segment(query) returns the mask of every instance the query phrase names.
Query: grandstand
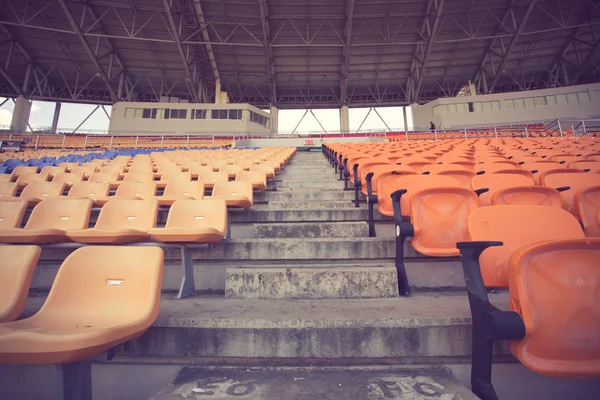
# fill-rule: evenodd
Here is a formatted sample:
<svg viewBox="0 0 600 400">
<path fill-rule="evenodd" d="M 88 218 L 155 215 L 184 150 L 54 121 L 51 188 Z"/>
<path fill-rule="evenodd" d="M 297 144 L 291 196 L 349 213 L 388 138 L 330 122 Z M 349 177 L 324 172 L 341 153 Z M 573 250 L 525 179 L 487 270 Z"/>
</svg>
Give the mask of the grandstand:
<svg viewBox="0 0 600 400">
<path fill-rule="evenodd" d="M 8 0 L 0 12 L 0 55 L 0 95 L 14 102 L 11 127 L 0 135 L 0 399 L 132 400 L 235 399 L 418 399 L 457 400 L 594 399 L 600 391 L 600 147 L 600 94 L 597 2 L 393 0 L 304 1 L 232 0 L 58 0 L 53 2 Z M 112 105 L 111 126 L 107 134 L 56 133 L 61 102 Z M 339 108 L 339 131 L 282 135 L 279 109 Z M 349 115 L 355 108 L 395 106 L 402 126 L 367 132 L 351 128 Z M 27 130 L 31 101 L 56 101 L 53 128 L 43 134 Z"/>
</svg>

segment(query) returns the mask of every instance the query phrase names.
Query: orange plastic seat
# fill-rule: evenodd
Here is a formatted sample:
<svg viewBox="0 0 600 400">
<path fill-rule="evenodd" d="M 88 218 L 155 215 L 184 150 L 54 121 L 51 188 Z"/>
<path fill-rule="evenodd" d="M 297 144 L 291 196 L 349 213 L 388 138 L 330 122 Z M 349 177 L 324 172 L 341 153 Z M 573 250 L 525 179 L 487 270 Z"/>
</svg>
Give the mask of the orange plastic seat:
<svg viewBox="0 0 600 400">
<path fill-rule="evenodd" d="M 163 188 L 169 184 L 175 182 L 187 182 L 191 181 L 192 177 L 190 172 L 168 172 L 162 174 L 160 181 L 157 183 L 157 187 Z"/>
<path fill-rule="evenodd" d="M 251 183 L 246 181 L 235 181 L 233 182 L 216 182 L 212 192 L 211 199 L 215 199 L 224 200 L 228 207 L 237 207 L 247 209 L 253 206 L 253 188 Z"/>
<path fill-rule="evenodd" d="M 582 222 L 585 234 L 588 237 L 600 237 L 600 222 L 599 218 L 600 212 L 600 186 L 592 186 L 579 190 L 574 196 L 572 213 Z"/>
<path fill-rule="evenodd" d="M 266 174 L 262 171 L 247 171 L 246 170 L 239 172 L 236 176 L 235 181 L 246 181 L 250 182 L 255 190 L 264 191 L 267 189 L 267 179 Z"/>
<path fill-rule="evenodd" d="M 34 182 L 26 186 L 18 197 L 12 198 L 15 200 L 25 200 L 29 202 L 30 206 L 32 206 L 40 202 L 49 198 L 61 196 L 63 195 L 65 188 L 65 184 L 61 182 Z"/>
<path fill-rule="evenodd" d="M 74 183 L 83 181 L 84 177 L 84 173 L 82 172 L 72 172 L 70 173 L 62 172 L 57 174 L 56 174 L 52 180 L 52 182 L 60 182 L 64 183 L 69 187 L 73 185 Z"/>
<path fill-rule="evenodd" d="M 166 223 L 165 228 L 154 228 L 147 231 L 154 239 L 161 242 L 186 242 L 217 243 L 223 240 L 227 233 L 227 206 L 224 200 L 207 199 L 209 200 L 178 200 L 174 202 L 169 211 Z"/>
<path fill-rule="evenodd" d="M 500 190 L 512 187 L 527 186 L 534 186 L 534 178 L 518 174 L 506 173 L 487 173 L 483 175 L 475 175 L 471 181 L 472 189 L 475 191 L 479 191 L 483 189 L 488 189 L 488 191 L 480 194 L 479 199 L 482 207 L 491 205 L 493 195 Z"/>
<path fill-rule="evenodd" d="M 11 174 L 0 174 L 0 183 L 5 183 L 12 182 L 13 180 L 13 175 Z"/>
<path fill-rule="evenodd" d="M 18 184 L 15 182 L 0 182 L 0 200 L 2 200 L 6 198 L 10 198 L 15 197 L 18 190 Z"/>
<path fill-rule="evenodd" d="M 92 164 L 85 164 L 71 168 L 71 173 L 80 173 L 85 176 L 88 177 L 90 176 L 97 171 L 97 169 L 96 165 Z"/>
<path fill-rule="evenodd" d="M 208 165 L 194 164 L 190 167 L 190 171 L 192 178 L 198 178 L 201 173 L 208 172 L 212 172 L 212 166 Z"/>
<path fill-rule="evenodd" d="M 562 188 L 569 187 L 569 189 L 561 191 L 561 195 L 564 208 L 571 213 L 573 210 L 573 204 L 574 198 L 578 191 L 593 186 L 600 186 L 600 175 L 594 173 L 588 172 L 586 173 L 557 173 L 546 176 L 544 180 L 545 186 L 555 188 Z"/>
<path fill-rule="evenodd" d="M 104 199 L 109 196 L 110 186 L 109 182 L 94 182 L 86 181 L 84 182 L 78 182 L 73 185 L 69 191 L 68 197 L 88 198 L 94 201 L 97 199 Z"/>
<path fill-rule="evenodd" d="M 568 163 L 568 168 L 580 169 L 580 170 L 593 172 L 594 173 L 598 173 L 600 170 L 600 162 L 596 161 L 576 161 Z"/>
<path fill-rule="evenodd" d="M 553 188 L 538 186 L 518 186 L 499 190 L 495 192 L 491 199 L 491 205 L 534 205 L 558 207 L 562 208 L 562 200 L 559 191 Z"/>
<path fill-rule="evenodd" d="M 104 170 L 101 172 L 97 172 L 93 174 L 89 177 L 88 182 L 94 182 L 109 183 L 112 188 L 116 188 L 123 182 L 118 179 L 120 175 L 117 171 L 111 172 L 104 172 Z"/>
<path fill-rule="evenodd" d="M 225 172 L 229 175 L 228 176 L 230 179 L 235 178 L 238 173 L 244 170 L 242 166 L 238 165 L 229 165 L 229 164 L 220 167 L 219 172 Z"/>
<path fill-rule="evenodd" d="M 275 170 L 272 166 L 265 164 L 254 164 L 250 167 L 250 171 L 261 171 L 265 173 L 268 179 L 273 179 L 275 176 Z"/>
<path fill-rule="evenodd" d="M 521 317 L 525 326 L 525 336 L 520 340 L 511 340 L 511 351 L 515 357 L 530 369 L 542 374 L 565 378 L 600 378 L 600 319 L 597 294 L 600 290 L 600 239 L 574 239 L 541 243 L 521 248 L 513 253 L 509 262 L 509 289 L 511 309 Z"/>
<path fill-rule="evenodd" d="M 50 177 L 55 177 L 57 174 L 65 172 L 66 168 L 64 165 L 62 166 L 49 166 L 43 167 L 40 173 L 48 173 Z"/>
<path fill-rule="evenodd" d="M 24 188 L 26 186 L 30 183 L 39 182 L 47 182 L 49 177 L 49 174 L 45 173 L 44 174 L 30 173 L 26 173 L 19 176 L 16 181 L 20 188 Z"/>
<path fill-rule="evenodd" d="M 30 285 L 41 251 L 40 247 L 36 246 L 0 246 L 0 259 L 2 259 L 2 264 L 0 267 L 0 323 L 14 321 L 20 316 L 24 309 Z"/>
<path fill-rule="evenodd" d="M 411 217 L 412 210 L 410 205 L 412 196 L 422 190 L 432 188 L 459 188 L 460 186 L 457 180 L 449 176 L 439 175 L 413 175 L 412 174 L 400 176 L 395 183 L 395 192 L 397 189 L 405 192 L 401 194 L 400 201 L 400 212 L 402 217 Z M 392 209 L 392 215 L 396 214 Z"/>
<path fill-rule="evenodd" d="M 514 169 L 521 169 L 517 164 L 507 161 L 505 162 L 498 162 L 482 164 L 476 164 L 474 168 L 474 173 L 482 173 L 489 174 L 494 173 L 500 171 Z"/>
<path fill-rule="evenodd" d="M 199 182 L 203 182 L 205 188 L 213 188 L 217 182 L 228 182 L 229 178 L 228 174 L 225 172 L 203 172 L 199 175 L 198 180 Z"/>
<path fill-rule="evenodd" d="M 131 171 L 124 176 L 123 181 L 126 182 L 144 183 L 148 182 L 152 182 L 154 179 L 154 174 L 151 170 L 149 171 L 135 172 L 131 172 Z"/>
<path fill-rule="evenodd" d="M 19 178 L 22 175 L 36 174 L 38 171 L 38 166 L 25 166 L 21 165 L 16 167 L 15 167 L 12 172 L 13 177 Z"/>
<path fill-rule="evenodd" d="M 117 189 L 114 196 L 102 197 L 104 198 L 97 197 L 94 201 L 97 203 L 102 205 L 111 200 L 116 198 L 125 199 L 141 200 L 142 199 L 149 199 L 154 197 L 156 193 L 156 182 L 141 182 L 123 181 Z"/>
<path fill-rule="evenodd" d="M 100 212 L 94 228 L 73 230 L 67 232 L 69 238 L 74 241 L 80 243 L 93 243 L 116 244 L 128 243 L 141 241 L 149 239 L 148 230 L 155 227 L 158 210 L 158 201 L 152 200 L 110 199 L 102 208 Z"/>
<path fill-rule="evenodd" d="M 25 200 L 15 201 L 2 201 L 0 197 L 0 232 L 3 230 L 13 228 L 20 228 L 22 223 L 23 218 L 27 209 L 29 203 Z"/>
<path fill-rule="evenodd" d="M 162 249 L 155 247 L 88 246 L 76 250 L 66 258 L 60 267 L 48 296 L 40 311 L 31 317 L 17 321 L 0 324 L 0 364 L 62 364 L 86 360 L 144 333 L 156 319 L 159 310 L 164 256 Z"/>
<path fill-rule="evenodd" d="M 471 189 L 472 185 L 471 184 L 472 179 L 475 175 L 475 173 L 469 170 L 445 170 L 437 172 L 437 175 L 442 175 L 449 176 L 455 179 L 459 183 L 460 187 L 465 187 L 463 188 Z"/>
<path fill-rule="evenodd" d="M 144 199 L 154 199 L 158 201 L 160 206 L 167 206 L 172 205 L 175 201 L 185 199 L 202 200 L 204 196 L 204 185 L 202 182 L 194 181 L 175 181 L 167 184 L 162 196 L 145 197 Z"/>
<path fill-rule="evenodd" d="M 583 238 L 584 234 L 580 225 L 574 216 L 560 208 L 543 206 L 499 205 L 491 207 L 481 207 L 472 211 L 468 220 L 469 241 L 503 241 L 503 246 L 486 249 L 479 258 L 481 273 L 485 286 L 506 288 L 508 284 L 508 259 L 517 248 L 526 245 L 545 241 Z"/>
<path fill-rule="evenodd" d="M 88 226 L 92 205 L 92 201 L 88 199 L 70 199 L 65 197 L 48 199 L 41 202 L 34 208 L 24 228 L 0 229 L 0 242 L 7 243 L 18 243 L 37 244 L 52 243 L 68 241 L 67 234 L 70 230 L 82 229 Z"/>
</svg>

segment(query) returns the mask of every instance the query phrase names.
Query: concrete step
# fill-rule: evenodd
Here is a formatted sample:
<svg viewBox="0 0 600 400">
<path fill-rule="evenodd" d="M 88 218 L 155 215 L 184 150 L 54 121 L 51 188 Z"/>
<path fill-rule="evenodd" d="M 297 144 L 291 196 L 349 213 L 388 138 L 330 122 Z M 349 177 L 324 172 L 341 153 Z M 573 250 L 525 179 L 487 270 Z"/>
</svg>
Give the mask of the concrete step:
<svg viewBox="0 0 600 400">
<path fill-rule="evenodd" d="M 261 222 L 313 222 L 326 221 L 330 222 L 337 221 L 367 221 L 368 217 L 368 210 L 363 208 L 331 209 L 327 210 L 313 209 L 308 208 L 302 209 L 278 209 L 264 208 L 258 209 L 254 207 L 246 211 L 236 210 L 232 210 L 230 214 L 232 222 L 252 222 L 256 223 Z M 376 213 L 374 219 L 377 221 L 391 220 L 391 217 L 387 217 Z"/>
<path fill-rule="evenodd" d="M 316 359 L 352 359 L 365 358 L 385 360 L 410 360 L 437 357 L 468 357 L 471 352 L 471 320 L 467 296 L 463 294 L 419 294 L 409 298 L 338 300 L 269 300 L 227 299 L 214 295 L 193 296 L 182 301 L 163 296 L 160 313 L 152 328 L 140 338 L 132 341 L 130 350 L 124 353 L 131 356 L 236 358 L 241 359 L 265 358 L 282 359 L 299 358 L 293 362 L 301 363 Z M 493 304 L 508 310 L 508 294 L 502 293 L 489 295 Z M 508 354 L 508 343 L 501 342 L 496 345 L 498 354 Z"/>
<path fill-rule="evenodd" d="M 343 189 L 344 185 L 343 181 L 339 181 L 331 179 L 322 179 L 287 179 L 273 182 L 273 187 L 278 189 L 281 188 L 313 188 L 315 189 L 320 188 L 335 189 L 339 190 Z"/>
<path fill-rule="evenodd" d="M 351 200 L 347 200 L 345 201 L 273 201 L 268 203 L 269 209 L 315 209 L 319 210 L 342 209 L 356 208 Z M 361 204 L 361 208 L 367 209 L 367 204 Z"/>
<path fill-rule="evenodd" d="M 396 269 L 392 267 L 350 267 L 276 268 L 271 267 L 263 268 L 228 268 L 226 272 L 225 295 L 227 299 L 348 299 L 388 298 L 398 297 L 398 287 Z"/>
<path fill-rule="evenodd" d="M 340 201 L 344 200 L 349 201 L 354 199 L 354 192 L 350 191 L 337 190 L 298 190 L 294 191 L 287 189 L 289 190 L 284 190 L 260 192 L 255 192 L 254 197 L 255 204 L 276 201 Z M 362 201 L 365 198 L 360 194 Z"/>
<path fill-rule="evenodd" d="M 180 370 L 173 382 L 149 400 L 179 400 L 184 398 L 227 399 L 246 398 L 270 400 L 342 399 L 347 400 L 409 399 L 418 400 L 477 400 L 475 395 L 449 375 L 448 371 L 442 367 L 422 366 L 405 367 L 401 369 L 387 368 L 383 370 L 357 369 L 318 370 L 280 369 L 228 369 L 218 370 L 187 366 Z"/>
<path fill-rule="evenodd" d="M 347 238 L 352 237 L 361 238 L 368 237 L 368 226 L 366 222 L 312 222 L 310 223 L 262 223 L 254 225 L 254 238 L 261 238 Z"/>
<path fill-rule="evenodd" d="M 331 171 L 331 173 L 327 172 L 307 173 L 301 170 L 295 170 L 293 171 L 287 171 L 283 173 L 277 174 L 275 180 L 311 180 L 313 179 L 322 180 L 339 181 L 339 176 Z"/>
</svg>

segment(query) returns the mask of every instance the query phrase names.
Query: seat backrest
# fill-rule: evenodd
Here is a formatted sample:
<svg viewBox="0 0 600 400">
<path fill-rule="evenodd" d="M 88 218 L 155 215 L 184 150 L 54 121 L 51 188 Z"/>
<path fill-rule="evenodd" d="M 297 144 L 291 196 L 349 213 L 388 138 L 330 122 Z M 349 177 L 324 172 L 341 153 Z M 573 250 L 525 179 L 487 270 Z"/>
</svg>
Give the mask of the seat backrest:
<svg viewBox="0 0 600 400">
<path fill-rule="evenodd" d="M 30 183 L 37 182 L 47 182 L 48 180 L 49 174 L 47 173 L 27 173 L 20 175 L 16 181 L 18 184 L 22 185 L 26 185 Z"/>
<path fill-rule="evenodd" d="M 248 181 L 233 181 L 229 182 L 216 182 L 212 191 L 212 196 L 240 196 L 247 197 L 253 203 L 253 189 L 252 184 Z"/>
<path fill-rule="evenodd" d="M 206 184 L 213 184 L 217 182 L 227 182 L 229 178 L 227 172 L 201 172 L 199 176 L 198 181 L 204 182 Z"/>
<path fill-rule="evenodd" d="M 191 173 L 189 172 L 167 172 L 162 174 L 160 181 L 162 182 L 166 182 L 168 184 L 174 182 L 187 182 L 191 181 Z"/>
<path fill-rule="evenodd" d="M 150 198 L 156 195 L 156 182 L 130 182 L 132 181 L 125 182 L 125 181 L 120 184 L 115 193 L 115 196 L 124 197 L 129 197 Z"/>
<path fill-rule="evenodd" d="M 65 183 L 69 185 L 73 185 L 74 183 L 83 181 L 84 177 L 84 173 L 82 172 L 72 172 L 70 173 L 63 172 L 56 174 L 53 179 L 52 182 L 61 182 Z"/>
<path fill-rule="evenodd" d="M 101 182 L 108 183 L 115 182 L 117 181 L 119 177 L 119 173 L 115 171 L 116 172 L 98 172 L 94 173 L 89 177 L 88 182 Z"/>
<path fill-rule="evenodd" d="M 534 205 L 558 207 L 562 207 L 562 201 L 560 193 L 556 189 L 542 186 L 519 186 L 499 190 L 492 196 L 491 205 Z"/>
<path fill-rule="evenodd" d="M 62 196 L 65 189 L 65 184 L 61 182 L 35 182 L 31 183 L 24 188 L 20 196 L 24 198 L 42 198 L 53 196 Z"/>
<path fill-rule="evenodd" d="M 68 196 L 83 197 L 87 197 L 92 199 L 97 198 L 105 197 L 109 195 L 110 188 L 110 184 L 106 182 L 94 182 L 86 181 L 84 182 L 78 182 L 73 185 L 69 191 Z"/>
<path fill-rule="evenodd" d="M 411 205 L 411 197 L 418 192 L 423 189 L 448 187 L 449 188 L 456 188 L 460 187 L 459 182 L 451 176 L 437 175 L 406 175 L 399 177 L 396 183 L 396 190 L 404 189 L 408 191 L 401 196 L 401 211 L 403 216 L 412 216 Z"/>
<path fill-rule="evenodd" d="M 28 205 L 28 201 L 24 200 L 20 201 L 0 201 L 0 229 L 4 229 L 19 228 L 21 224 Z"/>
<path fill-rule="evenodd" d="M 460 255 L 455 243 L 468 240 L 467 221 L 471 211 L 478 207 L 478 197 L 472 190 L 460 187 L 437 187 L 420 190 L 412 196 L 410 205 L 414 232 L 412 243 L 414 248 L 421 253 L 432 256 L 455 256 Z"/>
<path fill-rule="evenodd" d="M 573 172 L 571 173 L 568 172 L 564 173 L 556 173 L 545 176 L 544 180 L 545 186 L 554 188 L 567 187 L 571 188 L 560 193 L 563 200 L 563 205 L 567 211 L 573 211 L 573 201 L 577 192 L 588 187 L 596 186 L 600 186 L 600 174 L 589 172 L 581 173 Z"/>
<path fill-rule="evenodd" d="M 154 175 L 152 171 L 144 171 L 142 172 L 130 172 L 126 174 L 123 180 L 126 182 L 152 182 L 154 179 Z"/>
<path fill-rule="evenodd" d="M 175 227 L 182 228 L 197 228 L 212 227 L 222 232 L 226 232 L 227 220 L 227 208 L 225 200 L 216 199 L 194 200 L 182 199 L 174 202 L 170 209 L 166 223 L 167 228 Z"/>
<path fill-rule="evenodd" d="M 572 213 L 582 222 L 586 236 L 589 237 L 600 237 L 600 227 L 598 217 L 600 210 L 600 186 L 592 186 L 579 190 L 574 196 Z"/>
<path fill-rule="evenodd" d="M 526 334 L 523 339 L 511 342 L 511 351 L 527 367 L 539 373 L 560 377 L 595 378 L 600 372 L 600 342 L 598 338 L 600 330 L 600 315 L 598 311 L 598 294 L 600 290 L 600 239 L 589 239 L 569 240 L 541 243 L 518 251 L 509 261 L 510 276 L 509 291 L 511 310 L 519 314 L 524 322 Z"/>
<path fill-rule="evenodd" d="M 49 294 L 39 314 L 46 315 L 61 310 L 67 309 L 80 313 L 89 313 L 89 324 L 130 327 L 134 323 L 140 334 L 152 324 L 158 315 L 160 300 L 164 254 L 160 247 L 109 246 L 86 246 L 76 250 L 67 257 L 59 269 Z"/>
<path fill-rule="evenodd" d="M 146 200 L 120 199 L 117 198 L 109 200 L 102 208 L 94 228 L 105 229 L 134 229 L 144 231 L 155 227 L 157 218 L 158 208 L 158 202 L 155 200 Z"/>
<path fill-rule="evenodd" d="M 236 176 L 235 180 L 237 181 L 262 182 L 266 183 L 267 182 L 266 175 L 263 171 L 240 171 Z"/>
<path fill-rule="evenodd" d="M 17 319 L 23 311 L 28 294 L 30 284 L 41 252 L 41 248 L 37 246 L 0 246 L 0 258 L 2 262 L 0 269 L 0 323 L 12 321 Z"/>
<path fill-rule="evenodd" d="M 473 191 L 476 190 L 485 188 L 489 189 L 489 191 L 480 195 L 480 206 L 487 206 L 491 205 L 491 201 L 494 194 L 499 190 L 519 186 L 534 186 L 534 178 L 518 174 L 504 173 L 488 173 L 481 175 L 475 175 L 471 181 Z"/>
<path fill-rule="evenodd" d="M 24 229 L 59 229 L 63 230 L 84 229 L 88 227 L 92 205 L 92 201 L 88 199 L 72 199 L 66 198 L 53 198 L 42 201 L 34 208 Z"/>
<path fill-rule="evenodd" d="M 164 191 L 164 196 L 191 196 L 200 201 L 204 196 L 204 191 L 205 191 L 203 182 L 193 181 L 175 181 L 167 184 Z"/>
<path fill-rule="evenodd" d="M 19 177 L 19 176 L 27 174 L 36 174 L 38 170 L 38 166 L 27 166 L 21 165 L 16 167 L 15 167 L 12 172 L 13 176 Z"/>
<path fill-rule="evenodd" d="M 586 160 L 588 161 L 576 161 L 568 163 L 568 168 L 580 169 L 586 171 L 584 170 L 589 170 L 590 172 L 597 173 L 600 169 L 600 162 L 596 161 L 592 161 Z"/>
<path fill-rule="evenodd" d="M 485 250 L 480 257 L 481 272 L 486 287 L 508 287 L 508 259 L 515 250 L 522 246 L 543 241 L 582 238 L 584 234 L 579 223 L 575 217 L 561 208 L 542 206 L 498 205 L 491 207 L 480 207 L 471 212 L 468 221 L 469 240 L 474 241 L 502 241 L 505 245 L 498 247 L 492 247 Z"/>
<path fill-rule="evenodd" d="M 475 175 L 473 171 L 467 170 L 454 170 L 445 170 L 437 172 L 437 175 L 442 175 L 449 176 L 457 180 L 460 186 L 471 190 L 471 180 Z"/>
<path fill-rule="evenodd" d="M 18 184 L 14 182 L 0 182 L 0 200 L 4 197 L 12 197 L 16 195 L 18 188 Z"/>
<path fill-rule="evenodd" d="M 378 211 L 384 215 L 393 216 L 393 204 L 390 196 L 396 189 L 396 182 L 401 176 L 408 175 L 417 175 L 410 167 L 404 166 L 396 166 L 397 170 L 390 171 L 381 173 L 377 175 L 377 181 L 376 179 L 377 186 L 376 194 L 378 199 L 377 206 Z M 376 176 L 374 174 L 372 181 L 372 183 Z"/>
</svg>

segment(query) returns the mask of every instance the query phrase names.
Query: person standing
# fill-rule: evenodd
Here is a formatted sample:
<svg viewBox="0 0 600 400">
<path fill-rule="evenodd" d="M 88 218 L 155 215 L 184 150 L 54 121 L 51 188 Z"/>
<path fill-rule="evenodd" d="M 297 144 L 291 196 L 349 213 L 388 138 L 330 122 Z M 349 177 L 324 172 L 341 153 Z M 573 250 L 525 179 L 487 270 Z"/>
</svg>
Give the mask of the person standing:
<svg viewBox="0 0 600 400">
<path fill-rule="evenodd" d="M 436 126 L 431 120 L 430 123 L 430 130 L 431 132 L 435 132 L 436 130 Z"/>
</svg>

